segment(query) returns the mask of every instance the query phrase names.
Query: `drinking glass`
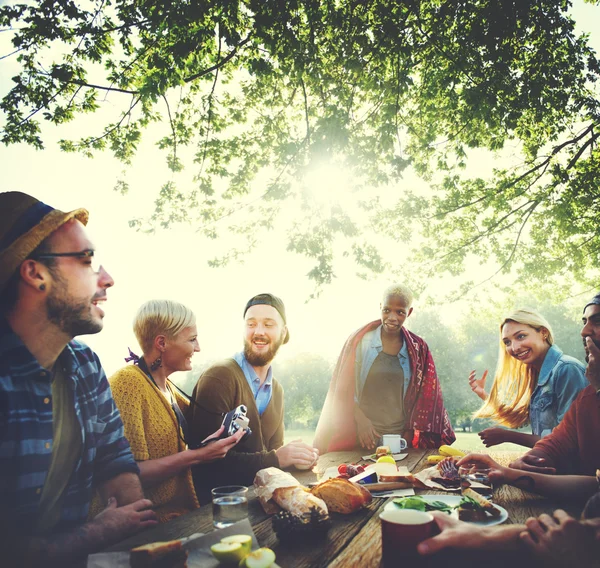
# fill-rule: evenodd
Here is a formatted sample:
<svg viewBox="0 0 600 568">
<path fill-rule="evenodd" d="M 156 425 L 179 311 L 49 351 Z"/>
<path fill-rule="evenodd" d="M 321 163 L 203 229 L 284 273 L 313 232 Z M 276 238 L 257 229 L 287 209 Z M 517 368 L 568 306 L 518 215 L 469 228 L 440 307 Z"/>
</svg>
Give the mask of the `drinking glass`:
<svg viewBox="0 0 600 568">
<path fill-rule="evenodd" d="M 458 473 L 461 480 L 461 487 L 464 488 L 471 487 L 471 483 L 477 483 L 487 486 L 485 487 L 472 487 L 472 489 L 485 496 L 486 498 L 491 499 L 493 491 L 493 487 L 489 478 L 490 468 L 479 467 L 475 465 L 465 465 L 459 467 Z"/>
<path fill-rule="evenodd" d="M 211 489 L 212 497 L 213 525 L 217 528 L 224 528 L 231 525 L 236 522 L 248 517 L 248 500 L 247 498 L 248 488 L 244 486 L 223 486 Z"/>
</svg>

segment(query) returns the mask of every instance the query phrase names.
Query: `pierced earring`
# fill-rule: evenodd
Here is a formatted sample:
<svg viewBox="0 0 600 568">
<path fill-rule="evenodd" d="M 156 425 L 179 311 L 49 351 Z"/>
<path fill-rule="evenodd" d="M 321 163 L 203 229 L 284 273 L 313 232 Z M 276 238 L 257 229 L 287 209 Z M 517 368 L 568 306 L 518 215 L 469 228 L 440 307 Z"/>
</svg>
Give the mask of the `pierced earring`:
<svg viewBox="0 0 600 568">
<path fill-rule="evenodd" d="M 40 292 L 41 291 L 44 291 L 46 289 L 46 285 L 45 284 L 41 284 L 39 287 Z"/>
<path fill-rule="evenodd" d="M 155 371 L 156 370 L 162 366 L 162 355 L 161 355 L 151 363 L 150 367 L 151 371 Z"/>
</svg>

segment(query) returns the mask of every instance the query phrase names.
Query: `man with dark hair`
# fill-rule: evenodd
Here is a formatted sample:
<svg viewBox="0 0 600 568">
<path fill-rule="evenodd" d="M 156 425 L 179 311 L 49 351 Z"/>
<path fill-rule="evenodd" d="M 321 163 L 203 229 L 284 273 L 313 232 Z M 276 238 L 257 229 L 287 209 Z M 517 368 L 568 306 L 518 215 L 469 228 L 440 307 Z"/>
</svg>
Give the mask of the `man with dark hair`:
<svg viewBox="0 0 600 568">
<path fill-rule="evenodd" d="M 290 467 L 309 468 L 315 463 L 318 454 L 312 447 L 298 440 L 283 445 L 284 426 L 283 421 L 284 411 L 283 390 L 280 384 L 273 378 L 271 364 L 280 346 L 290 341 L 284 304 L 279 298 L 271 294 L 259 294 L 248 301 L 244 311 L 244 349 L 233 357 L 211 366 L 200 377 L 192 395 L 194 402 L 190 407 L 190 430 L 195 440 L 202 440 L 220 427 L 223 414 L 241 405 L 247 406 L 247 416 L 252 434 L 219 462 L 204 464 L 194 472 L 197 493 L 205 499 L 209 490 L 216 485 L 237 484 L 251 484 L 257 471 L 266 467 Z"/>
<path fill-rule="evenodd" d="M 157 522 L 150 501 L 144 499 L 138 475 L 139 471 L 124 435 L 122 423 L 98 358 L 89 348 L 73 339 L 76 335 L 96 333 L 102 329 L 104 313 L 100 306 L 114 282 L 108 273 L 96 263 L 95 250 L 86 233 L 88 212 L 82 208 L 65 214 L 21 192 L 0 193 L 0 411 L 0 547 L 3 561 L 10 566 L 36 565 L 43 561 L 47 565 L 71 565 L 84 560 L 86 555 Z M 97 487 L 106 507 L 98 516 L 86 522 L 93 487 Z"/>
</svg>

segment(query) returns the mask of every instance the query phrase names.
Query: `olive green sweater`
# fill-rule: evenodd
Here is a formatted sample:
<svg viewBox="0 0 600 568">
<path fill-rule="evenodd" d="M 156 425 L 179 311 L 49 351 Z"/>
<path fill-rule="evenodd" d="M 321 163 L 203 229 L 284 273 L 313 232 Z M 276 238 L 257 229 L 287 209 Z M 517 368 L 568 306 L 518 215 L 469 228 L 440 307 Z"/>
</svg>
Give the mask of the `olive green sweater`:
<svg viewBox="0 0 600 568">
<path fill-rule="evenodd" d="M 252 433 L 247 439 L 237 445 L 224 459 L 192 469 L 197 493 L 201 502 L 208 502 L 211 488 L 231 484 L 251 485 L 257 471 L 267 467 L 280 467 L 275 451 L 283 445 L 284 428 L 283 419 L 284 412 L 283 389 L 274 378 L 272 384 L 272 397 L 261 417 L 258 412 L 253 393 L 241 368 L 233 359 L 227 359 L 208 368 L 200 377 L 192 395 L 193 402 L 190 406 L 188 418 L 190 434 L 194 442 L 199 442 L 220 428 L 223 420 L 223 414 L 242 404 L 247 407 L 247 415 Z"/>
</svg>

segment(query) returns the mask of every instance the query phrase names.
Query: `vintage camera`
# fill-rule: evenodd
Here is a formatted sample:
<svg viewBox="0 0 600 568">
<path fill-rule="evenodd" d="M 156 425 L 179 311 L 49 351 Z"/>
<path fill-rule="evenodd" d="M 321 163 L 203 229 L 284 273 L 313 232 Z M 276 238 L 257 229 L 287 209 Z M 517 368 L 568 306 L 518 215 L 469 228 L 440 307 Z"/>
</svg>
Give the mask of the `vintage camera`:
<svg viewBox="0 0 600 568">
<path fill-rule="evenodd" d="M 239 442 L 242 442 L 250 436 L 252 432 L 249 426 L 249 420 L 247 417 L 247 408 L 245 405 L 241 405 L 236 408 L 226 413 L 222 423 L 224 429 L 220 436 L 209 439 L 199 443 L 189 444 L 190 449 L 195 449 L 203 447 L 210 443 L 230 436 L 236 433 L 241 428 L 245 431 L 243 436 Z"/>
<path fill-rule="evenodd" d="M 249 420 L 247 417 L 247 407 L 244 405 L 240 405 L 235 409 L 227 413 L 226 414 L 223 421 L 224 430 L 220 437 L 223 438 L 233 435 L 241 428 L 246 431 L 240 441 L 241 443 L 248 438 L 252 433 L 249 427 Z"/>
</svg>

